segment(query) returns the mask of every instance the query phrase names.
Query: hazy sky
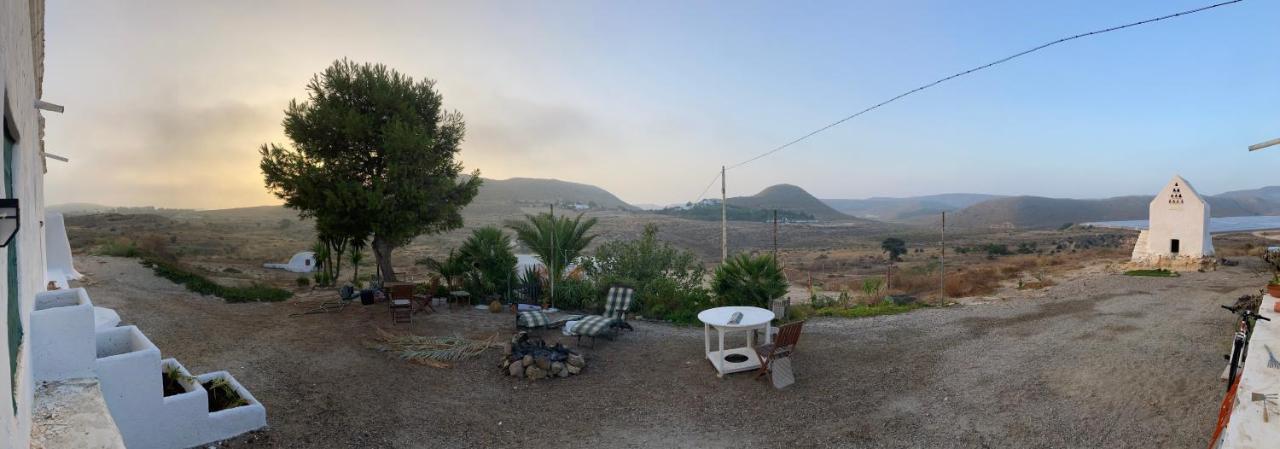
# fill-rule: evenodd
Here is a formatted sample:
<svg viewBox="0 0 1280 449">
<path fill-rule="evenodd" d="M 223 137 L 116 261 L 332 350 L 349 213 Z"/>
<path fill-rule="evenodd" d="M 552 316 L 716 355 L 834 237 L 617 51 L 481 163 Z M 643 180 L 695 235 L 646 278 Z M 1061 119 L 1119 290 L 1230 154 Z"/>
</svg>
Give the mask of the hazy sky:
<svg viewBox="0 0 1280 449">
<path fill-rule="evenodd" d="M 463 112 L 469 129 L 461 160 L 488 178 L 545 177 L 596 184 L 633 203 L 677 203 L 695 198 L 723 163 L 731 165 L 917 85 L 1060 37 L 1208 4 L 1214 0 L 1109 1 L 681 2 L 479 2 L 93 1 L 48 0 L 45 99 L 68 107 L 65 115 L 47 114 L 47 151 L 72 158 L 69 164 L 51 161 L 45 187 L 49 204 L 80 201 L 117 205 L 216 208 L 279 203 L 263 189 L 256 150 L 263 142 L 286 142 L 279 125 L 288 100 L 305 97 L 305 82 L 338 58 L 384 63 L 409 75 L 436 79 L 447 107 Z M 1280 1 L 1249 0 L 1203 13 L 1068 43 L 914 95 L 729 174 L 729 195 L 751 194 L 774 183 L 796 183 L 820 197 L 850 198 L 964 192 L 1086 197 L 1155 192 L 1176 172 L 1207 193 L 1279 183 L 1280 149 L 1250 154 L 1244 147 L 1280 135 Z"/>
</svg>

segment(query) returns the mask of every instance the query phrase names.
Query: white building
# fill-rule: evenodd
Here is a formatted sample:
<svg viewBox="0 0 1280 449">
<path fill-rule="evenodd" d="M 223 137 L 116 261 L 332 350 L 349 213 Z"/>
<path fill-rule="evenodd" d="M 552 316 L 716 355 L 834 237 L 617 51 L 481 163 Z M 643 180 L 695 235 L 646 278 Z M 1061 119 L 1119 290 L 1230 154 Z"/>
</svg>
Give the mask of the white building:
<svg viewBox="0 0 1280 449">
<path fill-rule="evenodd" d="M 265 408 L 228 372 L 220 371 L 193 376 L 174 359 L 161 359 L 161 351 L 135 326 L 119 326 L 118 316 L 108 309 L 95 308 L 85 288 L 68 288 L 67 282 L 80 276 L 74 267 L 60 216 L 45 214 L 43 192 L 45 165 L 42 110 L 62 112 L 60 107 L 41 100 L 44 52 L 44 0 L 0 0 L 0 130 L 3 134 L 0 186 L 0 198 L 17 201 L 17 217 L 6 203 L 0 212 L 0 252 L 0 290 L 3 294 L 4 316 L 0 323 L 0 425 L 0 448 L 137 448 L 186 448 L 224 439 L 267 425 Z M 199 384 L 220 379 L 249 404 L 211 411 L 206 390 Z M 182 373 L 182 391 L 164 395 L 162 377 L 167 368 Z M 20 218 L 16 232 L 9 232 L 16 219 Z"/>
<path fill-rule="evenodd" d="M 1140 233 L 1132 255 L 1132 262 L 1149 265 L 1197 264 L 1214 255 L 1209 225 L 1210 219 L 1210 206 L 1186 180 L 1177 175 L 1159 192 L 1149 205 L 1149 228 Z"/>
</svg>

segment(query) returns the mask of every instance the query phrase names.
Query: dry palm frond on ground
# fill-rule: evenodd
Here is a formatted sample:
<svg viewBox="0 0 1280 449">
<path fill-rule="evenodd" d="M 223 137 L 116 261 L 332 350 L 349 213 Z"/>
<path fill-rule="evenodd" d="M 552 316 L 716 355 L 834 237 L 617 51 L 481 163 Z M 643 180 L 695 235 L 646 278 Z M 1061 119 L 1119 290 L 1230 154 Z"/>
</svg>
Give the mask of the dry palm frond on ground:
<svg viewBox="0 0 1280 449">
<path fill-rule="evenodd" d="M 448 362 L 456 361 L 477 356 L 497 343 L 497 334 L 483 340 L 473 340 L 455 336 L 432 337 L 413 335 L 398 335 L 378 328 L 379 336 L 376 340 L 368 342 L 367 346 L 380 352 L 390 353 L 403 360 L 440 368 L 447 368 L 451 366 Z"/>
</svg>

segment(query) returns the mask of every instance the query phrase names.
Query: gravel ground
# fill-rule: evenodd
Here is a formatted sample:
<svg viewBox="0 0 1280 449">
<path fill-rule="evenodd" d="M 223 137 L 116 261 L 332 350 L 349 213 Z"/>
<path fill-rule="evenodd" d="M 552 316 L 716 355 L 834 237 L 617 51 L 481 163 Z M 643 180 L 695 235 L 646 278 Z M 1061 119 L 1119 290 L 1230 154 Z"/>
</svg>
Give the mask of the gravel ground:
<svg viewBox="0 0 1280 449">
<path fill-rule="evenodd" d="M 138 324 L 167 357 L 176 357 L 196 373 L 227 368 L 267 406 L 269 429 L 223 443 L 223 447 L 570 447 L 1133 447 L 1198 448 L 1207 446 L 1223 387 L 1217 378 L 1230 343 L 1232 317 L 1217 307 L 1266 282 L 1256 267 L 1242 266 L 1172 278 L 1137 278 L 1093 272 L 1027 297 L 1012 297 L 985 304 L 925 309 L 902 315 L 861 319 L 813 319 L 806 325 L 794 362 L 798 383 L 780 392 L 744 373 L 717 379 L 702 353 L 702 330 L 638 321 L 635 331 L 583 350 L 589 365 L 578 377 L 532 382 L 499 376 L 497 351 L 444 370 L 405 363 L 363 347 L 376 328 L 395 329 L 384 306 L 351 306 L 341 313 L 288 318 L 317 297 L 272 304 L 225 304 L 216 298 L 202 298 L 155 276 L 133 260 L 86 256 L 77 260 L 94 303 L 118 310 L 126 324 Z M 421 334 L 478 337 L 512 332 L 512 315 L 443 308 L 438 314 L 416 314 L 412 326 L 397 326 Z"/>
</svg>

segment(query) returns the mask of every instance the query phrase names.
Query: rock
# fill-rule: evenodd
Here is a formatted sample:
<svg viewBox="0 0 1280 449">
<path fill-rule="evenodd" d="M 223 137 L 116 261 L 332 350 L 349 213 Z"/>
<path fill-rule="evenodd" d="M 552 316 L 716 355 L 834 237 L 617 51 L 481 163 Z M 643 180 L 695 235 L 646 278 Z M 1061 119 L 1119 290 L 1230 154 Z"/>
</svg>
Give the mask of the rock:
<svg viewBox="0 0 1280 449">
<path fill-rule="evenodd" d="M 580 368 L 585 366 L 585 360 L 582 355 L 574 354 L 570 354 L 567 359 L 568 364 Z"/>
<path fill-rule="evenodd" d="M 566 366 L 566 372 L 569 374 L 573 374 L 575 375 L 580 373 L 581 369 L 580 367 L 570 364 Z"/>
<path fill-rule="evenodd" d="M 564 363 L 560 362 L 552 362 L 550 368 L 552 373 L 554 374 L 558 374 L 559 372 L 564 370 Z"/>
<path fill-rule="evenodd" d="M 522 365 L 526 367 L 532 365 L 533 365 L 534 361 L 533 357 L 530 355 L 525 355 L 522 360 Z"/>
<path fill-rule="evenodd" d="M 523 365 L 519 363 L 511 363 L 508 367 L 508 371 L 511 376 L 516 377 L 520 377 L 525 372 Z"/>
<path fill-rule="evenodd" d="M 513 352 L 513 345 L 510 343 L 505 343 L 503 346 L 503 355 L 508 356 L 510 356 Z"/>
<path fill-rule="evenodd" d="M 550 369 L 551 363 L 548 358 L 544 357 L 537 357 L 534 362 L 538 368 L 543 369 L 541 370 L 546 370 Z"/>
<path fill-rule="evenodd" d="M 561 378 L 564 378 L 569 376 L 569 372 L 565 366 L 561 366 L 560 370 L 556 371 L 556 375 Z"/>
<path fill-rule="evenodd" d="M 536 366 L 531 366 L 527 368 L 525 373 L 527 378 L 535 380 L 545 378 L 547 375 L 546 371 Z"/>
</svg>

